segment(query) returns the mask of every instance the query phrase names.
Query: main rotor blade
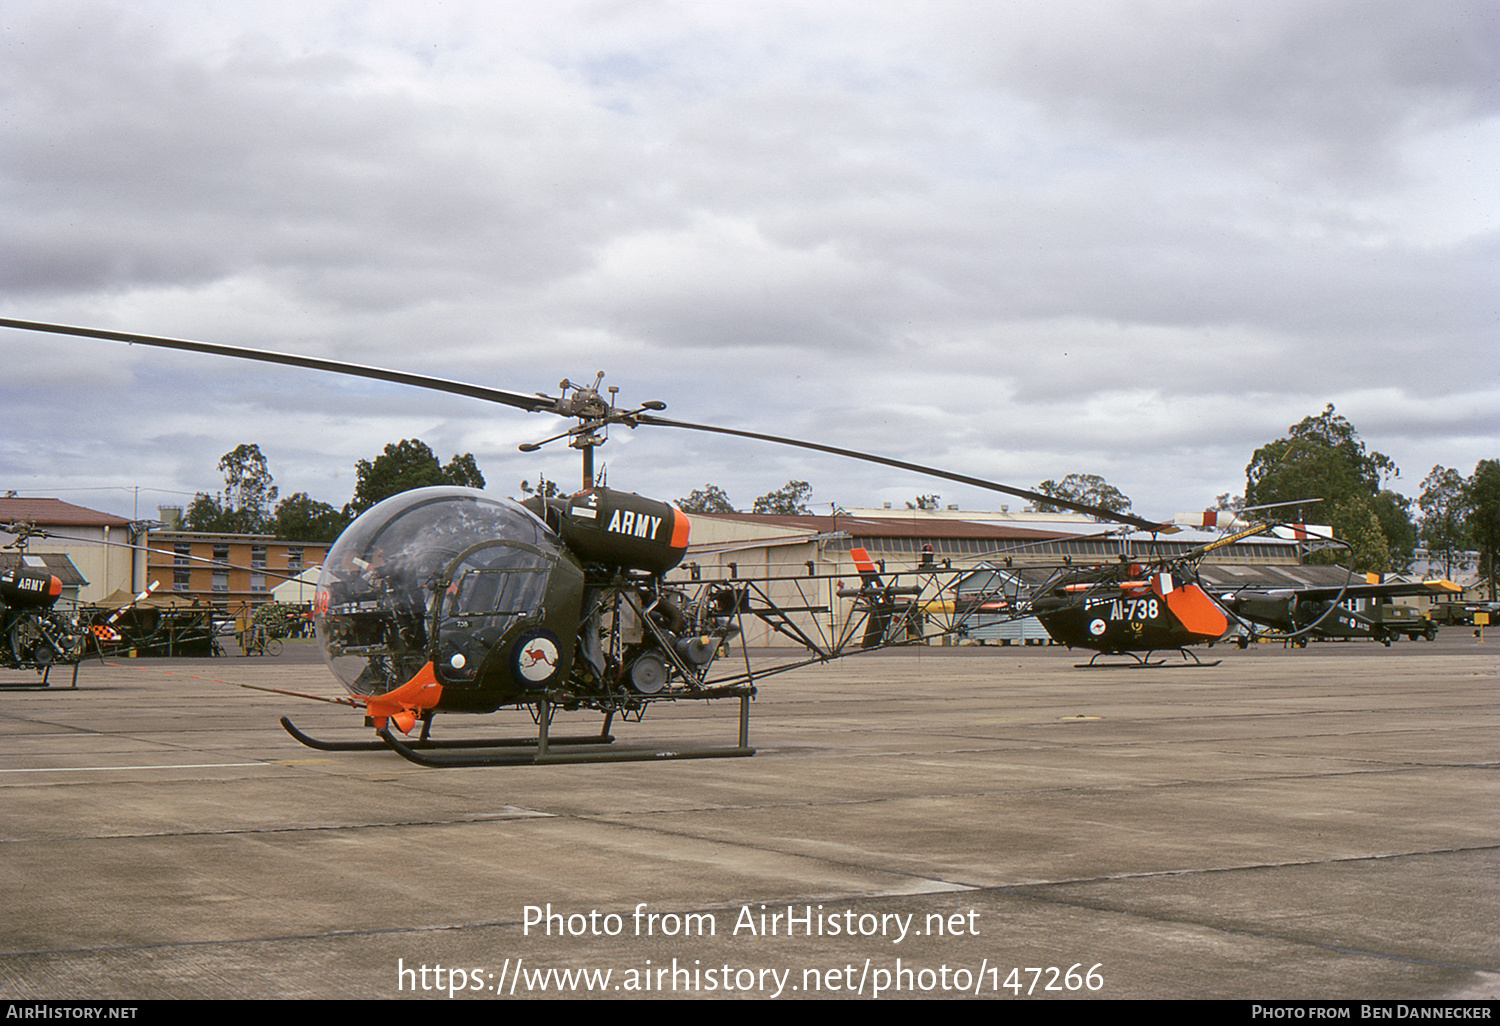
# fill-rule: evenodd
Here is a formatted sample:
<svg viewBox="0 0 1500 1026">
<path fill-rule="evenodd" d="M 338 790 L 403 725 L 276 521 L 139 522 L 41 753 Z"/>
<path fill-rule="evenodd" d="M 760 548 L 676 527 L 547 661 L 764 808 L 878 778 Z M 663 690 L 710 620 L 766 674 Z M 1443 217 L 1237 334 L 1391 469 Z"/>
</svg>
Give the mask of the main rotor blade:
<svg viewBox="0 0 1500 1026">
<path fill-rule="evenodd" d="M 4 318 L 0 318 L 0 327 L 68 335 L 210 354 L 362 377 L 460 395 L 536 412 L 554 410 L 558 400 L 542 395 L 529 395 L 422 375 L 318 358 L 202 342 Z"/>
<path fill-rule="evenodd" d="M 561 400 L 538 394 L 528 395 L 427 376 L 324 359 L 210 343 L 5 318 L 0 318 L 0 327 L 68 335 L 217 355 L 357 376 L 470 397 L 534 412 L 570 413 L 559 408 Z M 812 450 L 947 480 L 1063 508 L 1153 532 L 1171 530 L 1170 526 L 1100 507 L 1046 495 L 940 469 L 818 443 L 750 431 L 666 419 L 641 412 L 631 417 L 637 423 L 721 434 Z"/>
<path fill-rule="evenodd" d="M 983 479 L 930 467 L 829 445 L 750 431 L 672 420 L 647 414 L 640 414 L 632 418 L 642 424 L 678 428 L 740 437 L 817 451 L 912 472 L 1024 498 L 1034 502 L 1057 506 L 1099 518 L 1129 525 L 1151 532 L 1171 530 L 1170 526 L 1096 506 L 1016 488 Z"/>
</svg>

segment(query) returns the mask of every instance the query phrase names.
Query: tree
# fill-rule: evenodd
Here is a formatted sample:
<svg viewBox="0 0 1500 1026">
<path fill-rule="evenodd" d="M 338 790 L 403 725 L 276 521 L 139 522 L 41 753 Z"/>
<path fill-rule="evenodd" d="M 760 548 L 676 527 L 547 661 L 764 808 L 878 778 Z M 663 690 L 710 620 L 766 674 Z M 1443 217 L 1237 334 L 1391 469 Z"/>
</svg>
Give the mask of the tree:
<svg viewBox="0 0 1500 1026">
<path fill-rule="evenodd" d="M 1329 523 L 1335 535 L 1353 544 L 1356 538 L 1364 539 L 1356 548 L 1354 570 L 1384 573 L 1392 568 L 1391 545 L 1382 524 L 1382 511 L 1402 544 L 1411 528 L 1402 500 L 1380 499 L 1382 478 L 1400 474 L 1395 464 L 1384 454 L 1368 451 L 1353 426 L 1329 404 L 1318 417 L 1308 417 L 1289 429 L 1289 434 L 1256 450 L 1247 469 L 1246 505 L 1257 506 L 1278 503 L 1301 503 L 1278 510 L 1279 515 L 1304 522 Z M 1372 516 L 1385 542 L 1379 545 L 1369 533 Z M 1312 561 L 1333 560 L 1333 554 L 1317 553 Z M 1306 500 L 1323 499 L 1316 505 Z"/>
<path fill-rule="evenodd" d="M 372 461 L 361 460 L 356 463 L 357 482 L 353 497 L 344 509 L 344 516 L 350 520 L 387 497 L 417 488 L 441 485 L 452 485 L 483 489 L 485 482 L 472 455 L 454 456 L 446 466 L 441 466 L 430 448 L 420 440 L 412 439 L 386 445 L 383 454 Z"/>
<path fill-rule="evenodd" d="M 706 484 L 703 489 L 694 489 L 687 498 L 680 498 L 675 501 L 677 508 L 687 513 L 732 513 L 736 510 L 725 492 L 714 484 Z"/>
<path fill-rule="evenodd" d="M 528 480 L 522 480 L 521 489 L 524 495 L 536 495 L 544 499 L 561 496 L 561 490 L 556 482 L 539 475 L 537 484 L 534 488 Z"/>
<path fill-rule="evenodd" d="M 224 474 L 225 488 L 217 497 L 199 493 L 189 508 L 184 521 L 189 530 L 219 533 L 265 533 L 271 524 L 269 505 L 277 498 L 278 492 L 264 456 L 255 444 L 243 444 L 221 458 L 217 468 Z"/>
<path fill-rule="evenodd" d="M 1049 479 L 1038 484 L 1032 490 L 1048 496 L 1100 507 L 1115 512 L 1126 512 L 1132 507 L 1132 501 L 1117 489 L 1106 482 L 1101 476 L 1076 474 L 1068 474 L 1060 483 Z M 1035 502 L 1034 512 L 1062 512 L 1066 508 L 1042 502 Z"/>
<path fill-rule="evenodd" d="M 468 452 L 460 456 L 455 454 L 442 469 L 445 484 L 482 490 L 486 483 L 473 455 Z"/>
<path fill-rule="evenodd" d="M 1388 572 L 1408 573 L 1415 554 L 1417 531 L 1411 517 L 1412 500 L 1388 489 L 1383 489 L 1374 498 L 1372 507 L 1389 547 Z"/>
<path fill-rule="evenodd" d="M 1379 492 L 1383 476 L 1399 474 L 1395 464 L 1382 453 L 1368 451 L 1351 423 L 1335 413 L 1334 404 L 1328 404 L 1320 416 L 1306 418 L 1289 429 L 1289 435 L 1257 449 L 1246 469 L 1247 481 L 1245 503 L 1252 506 L 1320 499 L 1326 501 L 1321 510 L 1311 503 L 1282 510 L 1283 514 L 1303 521 L 1324 522 L 1328 509 L 1356 493 L 1370 500 Z"/>
<path fill-rule="evenodd" d="M 1466 483 L 1464 493 L 1466 510 L 1465 525 L 1480 554 L 1480 574 L 1488 582 L 1489 600 L 1496 601 L 1500 554 L 1500 460 L 1482 460 Z"/>
<path fill-rule="evenodd" d="M 1466 520 L 1465 478 L 1455 470 L 1436 465 L 1423 482 L 1418 504 L 1422 514 L 1420 534 L 1431 558 L 1442 561 L 1445 578 L 1452 579 L 1455 571 L 1464 569 L 1467 562 L 1462 554 L 1471 547 Z"/>
<path fill-rule="evenodd" d="M 246 445 L 242 444 L 222 458 L 218 466 L 225 476 L 226 486 L 223 496 L 223 504 L 237 513 L 245 525 L 245 532 L 262 531 L 268 523 L 270 503 L 276 500 L 278 493 L 264 456 L 255 444 Z"/>
<path fill-rule="evenodd" d="M 205 493 L 197 493 L 183 516 L 183 529 L 190 531 L 212 533 L 238 533 L 231 511 L 224 508 L 216 496 Z"/>
<path fill-rule="evenodd" d="M 790 481 L 780 489 L 757 498 L 751 512 L 790 515 L 807 514 L 811 511 L 806 504 L 812 493 L 811 485 L 804 481 Z"/>
<path fill-rule="evenodd" d="M 1350 546 L 1348 558 L 1353 569 L 1360 572 L 1386 573 L 1394 569 L 1390 547 L 1372 502 L 1360 494 L 1352 494 L 1333 509 L 1331 518 L 1338 524 L 1336 535 Z"/>
<path fill-rule="evenodd" d="M 282 501 L 276 508 L 273 528 L 275 536 L 280 540 L 297 541 L 333 542 L 348 524 L 341 511 L 326 503 L 314 500 L 306 492 L 299 492 Z"/>
</svg>

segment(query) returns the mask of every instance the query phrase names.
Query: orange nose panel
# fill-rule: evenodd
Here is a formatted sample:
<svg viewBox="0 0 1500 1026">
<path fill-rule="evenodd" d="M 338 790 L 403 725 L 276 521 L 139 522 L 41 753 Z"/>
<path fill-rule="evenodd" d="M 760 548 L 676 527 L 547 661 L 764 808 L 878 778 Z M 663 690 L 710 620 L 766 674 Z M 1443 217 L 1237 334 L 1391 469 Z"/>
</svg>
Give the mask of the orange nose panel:
<svg viewBox="0 0 1500 1026">
<path fill-rule="evenodd" d="M 373 719 L 390 718 L 404 733 L 408 733 L 416 723 L 416 711 L 435 708 L 441 698 L 442 687 L 436 680 L 432 663 L 428 662 L 410 681 L 393 690 L 382 695 L 372 696 L 365 701 L 367 714 Z"/>
</svg>

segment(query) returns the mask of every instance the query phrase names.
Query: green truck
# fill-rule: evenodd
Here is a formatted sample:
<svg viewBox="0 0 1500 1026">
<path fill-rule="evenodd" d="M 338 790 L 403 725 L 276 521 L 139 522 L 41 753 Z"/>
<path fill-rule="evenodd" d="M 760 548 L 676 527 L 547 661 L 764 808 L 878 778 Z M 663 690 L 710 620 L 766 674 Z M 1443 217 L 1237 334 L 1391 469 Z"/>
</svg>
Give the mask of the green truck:
<svg viewBox="0 0 1500 1026">
<path fill-rule="evenodd" d="M 1414 640 L 1420 637 L 1430 641 L 1436 638 L 1438 631 L 1438 624 L 1414 607 L 1395 603 L 1386 602 L 1375 605 L 1370 611 L 1370 617 L 1373 622 L 1372 636 L 1388 645 L 1391 641 L 1404 635 Z"/>
</svg>

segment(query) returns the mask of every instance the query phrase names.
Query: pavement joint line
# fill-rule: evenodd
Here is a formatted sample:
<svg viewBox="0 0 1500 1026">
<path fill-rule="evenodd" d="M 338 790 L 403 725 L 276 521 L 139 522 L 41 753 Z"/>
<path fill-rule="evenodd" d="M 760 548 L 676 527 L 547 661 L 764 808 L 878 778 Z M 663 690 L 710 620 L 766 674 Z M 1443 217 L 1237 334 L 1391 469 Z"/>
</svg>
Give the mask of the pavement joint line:
<svg viewBox="0 0 1500 1026">
<path fill-rule="evenodd" d="M 1410 763 L 1382 764 L 1374 760 L 1354 760 L 1373 763 L 1369 768 L 1334 770 L 1321 773 L 1246 775 L 1232 781 L 1218 780 L 1184 779 L 1114 785 L 1104 784 L 1047 788 L 1022 788 L 967 792 L 941 792 L 903 796 L 902 801 L 953 798 L 1001 796 L 1024 790 L 1028 793 L 1106 793 L 1173 788 L 1222 787 L 1230 784 L 1247 785 L 1274 781 L 1331 779 L 1341 777 L 1363 777 L 1435 770 L 1500 769 L 1500 763 Z M 323 764 L 343 765 L 336 759 L 283 759 L 216 764 L 183 764 L 7 768 L 0 768 L 0 774 L 52 773 L 221 768 L 237 768 Z M 663 815 L 710 811 L 739 811 L 769 808 L 785 808 L 805 805 L 818 807 L 866 804 L 893 800 L 887 797 L 865 799 L 855 798 L 815 802 L 777 802 L 751 805 L 741 804 L 699 806 L 685 808 L 645 810 L 627 815 Z M 912 757 L 975 754 L 986 754 L 988 749 L 947 749 L 939 751 L 910 751 L 865 753 L 870 757 Z M 581 818 L 615 822 L 606 815 Z M 130 737 L 122 734 L 94 734 L 93 736 Z M 776 749 L 761 749 L 764 754 L 775 755 Z M 73 736 L 68 734 L 31 736 Z M 842 759 L 850 753 L 838 753 Z"/>
<path fill-rule="evenodd" d="M 232 768 L 273 765 L 275 763 L 259 762 L 244 762 L 224 764 L 179 764 L 136 766 L 66 767 L 22 768 L 0 769 L 0 773 L 47 773 L 70 772 L 125 771 L 185 769 Z"/>
<path fill-rule="evenodd" d="M 652 809 L 622 815 L 667 815 L 680 813 L 729 810 L 737 811 L 805 806 L 820 807 L 899 801 L 925 800 L 933 798 L 1000 797 L 1021 793 L 1043 795 L 1129 792 L 1173 788 L 1244 786 L 1262 783 L 1295 780 L 1322 780 L 1343 777 L 1368 777 L 1434 770 L 1500 768 L 1500 764 L 1399 763 L 1394 765 L 1306 774 L 1245 775 L 1229 780 L 1203 779 L 1183 779 L 1159 781 L 1139 781 L 1123 784 L 1064 785 L 1053 787 L 1029 786 L 1020 782 L 1015 787 L 969 792 L 937 792 L 889 797 L 834 799 L 823 801 L 793 801 L 746 805 L 699 806 L 668 809 Z M 907 757 L 929 755 L 956 754 L 951 752 L 902 751 L 897 752 L 869 753 L 873 756 Z M 762 753 L 775 754 L 776 749 L 760 749 Z"/>
<path fill-rule="evenodd" d="M 418 827 L 444 827 L 460 824 L 503 822 L 526 819 L 553 819 L 602 824 L 633 831 L 699 841 L 865 872 L 870 872 L 873 867 L 857 862 L 804 852 L 787 852 L 772 847 L 752 845 L 739 841 L 705 838 L 695 835 L 642 824 L 593 816 L 571 816 L 516 807 L 523 815 L 503 816 L 491 813 L 479 818 L 452 818 L 444 820 L 415 820 L 399 822 L 293 826 L 211 831 L 166 831 L 151 833 L 95 835 L 75 835 L 62 839 L 88 841 L 111 841 L 171 837 L 205 837 L 244 836 Z M 983 890 L 984 886 L 936 878 L 896 869 L 875 869 L 887 875 L 938 885 L 931 893 L 964 890 Z M 35 838 L 0 839 L 0 843 L 35 843 Z M 857 804 L 876 804 L 878 798 Z"/>
<path fill-rule="evenodd" d="M 86 842 L 90 841 L 107 842 L 172 838 L 212 838 L 307 833 L 311 834 L 350 831 L 418 827 L 441 827 L 509 822 L 538 819 L 567 819 L 556 814 L 517 807 L 517 814 L 488 812 L 476 814 L 469 818 L 456 818 L 445 820 L 414 820 L 378 822 L 297 825 L 291 826 L 185 831 L 167 831 L 105 834 L 75 834 L 44 838 L 31 837 L 15 838 L 0 837 L 0 844 L 20 844 L 53 843 L 60 841 Z"/>
<path fill-rule="evenodd" d="M 1319 859 L 1293 860 L 1281 862 L 1209 867 L 1175 870 L 1161 870 L 1103 875 L 1092 877 L 1011 885 L 1006 887 L 1055 887 L 1137 880 L 1195 876 L 1248 871 L 1307 867 L 1369 861 L 1373 862 L 1409 858 L 1500 851 L 1500 843 L 1443 848 L 1343 856 Z"/>
<path fill-rule="evenodd" d="M 1489 725 L 1473 724 L 1455 727 L 1424 727 L 1408 726 L 1376 731 L 1366 730 L 1316 734 L 1280 734 L 1245 737 L 1228 735 L 1180 740 L 1120 741 L 1108 739 L 1088 740 L 1016 736 L 1007 734 L 996 736 L 977 735 L 971 732 L 926 731 L 913 726 L 876 731 L 850 729 L 843 732 L 858 735 L 923 733 L 933 737 L 955 737 L 998 744 L 1025 746 L 1037 749 L 1094 751 L 1111 749 L 1158 748 L 1163 744 L 1176 745 L 1184 744 L 1199 745 L 1259 743 L 1281 741 L 1296 741 L 1306 738 L 1355 738 L 1370 737 L 1387 738 L 1405 733 L 1420 736 L 1441 733 L 1484 731 L 1492 729 Z M 1060 723 L 1054 720 L 1039 720 L 1031 726 L 1040 728 Z M 819 748 L 806 751 L 825 751 L 843 753 L 843 749 Z M 1109 722 L 1108 716 L 1090 722 Z M 974 751 L 988 751 L 992 749 L 967 749 Z"/>
<path fill-rule="evenodd" d="M 1282 931 L 1231 926 L 1188 915 L 1172 915 L 1126 907 L 1100 899 L 1069 898 L 1064 896 L 1026 893 L 1032 888 L 1046 890 L 1063 884 L 1023 885 L 996 889 L 1050 904 L 1059 905 L 1171 924 L 1189 925 L 1227 935 L 1253 937 L 1329 951 L 1338 954 L 1428 967 L 1490 974 L 1500 970 L 1500 966 L 1448 962 L 1376 951 L 1319 941 Z M 1181 875 L 1239 871 L 1230 869 L 1185 871 Z M 1252 867 L 1246 869 L 1282 868 L 1278 866 Z M 1354 861 L 1358 859 L 1342 859 L 1329 862 Z M 1305 865 L 1316 865 L 1324 863 L 1310 862 Z"/>
</svg>

